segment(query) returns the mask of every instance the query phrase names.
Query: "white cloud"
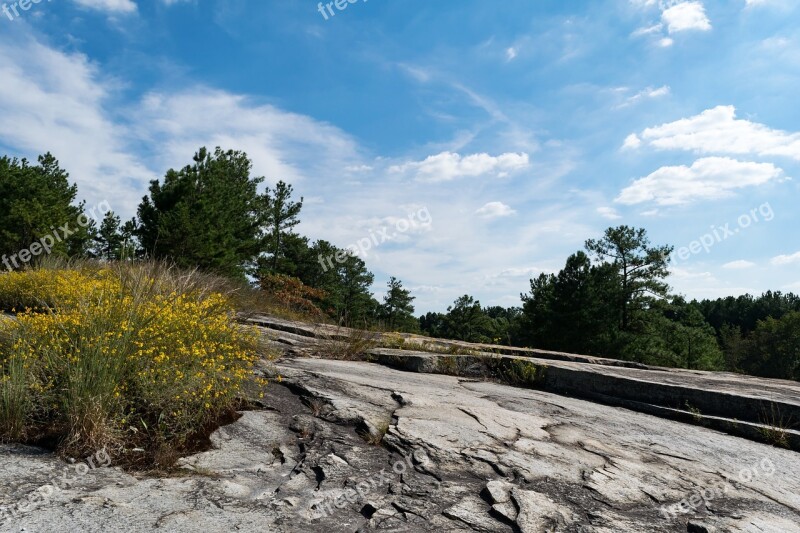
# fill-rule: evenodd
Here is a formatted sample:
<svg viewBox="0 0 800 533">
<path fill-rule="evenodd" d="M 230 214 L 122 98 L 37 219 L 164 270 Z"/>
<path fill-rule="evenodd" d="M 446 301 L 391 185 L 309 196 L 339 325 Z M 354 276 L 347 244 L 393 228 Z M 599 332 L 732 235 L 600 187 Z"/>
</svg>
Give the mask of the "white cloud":
<svg viewBox="0 0 800 533">
<path fill-rule="evenodd" d="M 800 263 L 800 251 L 790 255 L 780 255 L 775 257 L 771 260 L 771 264 L 775 266 L 783 266 L 798 263 Z"/>
<path fill-rule="evenodd" d="M 617 210 L 611 207 L 600 207 L 596 210 L 601 216 L 609 220 L 617 220 L 623 218 L 617 211 Z"/>
<path fill-rule="evenodd" d="M 641 139 L 635 134 L 630 134 L 625 140 L 622 147 L 624 149 L 636 149 L 640 147 L 642 143 Z"/>
<path fill-rule="evenodd" d="M 520 278 L 529 279 L 540 274 L 553 272 L 550 270 L 537 267 L 515 267 L 511 268 L 505 269 L 497 273 L 494 273 L 486 276 L 486 279 L 511 278 Z"/>
<path fill-rule="evenodd" d="M 260 105 L 241 95 L 200 87 L 196 87 L 179 92 L 147 94 L 136 113 L 137 133 L 151 142 L 158 142 L 163 159 L 157 162 L 160 168 L 180 168 L 199 146 L 231 148 L 245 151 L 253 161 L 255 174 L 264 175 L 270 182 L 279 179 L 296 183 L 314 176 L 328 176 L 341 170 L 366 171 L 369 167 L 359 160 L 356 142 L 337 128 L 303 115 L 287 112 L 270 105 Z M 308 157 L 309 152 L 316 155 L 312 158 Z"/>
<path fill-rule="evenodd" d="M 457 153 L 449 152 L 443 152 L 429 157 L 422 161 L 407 163 L 390 167 L 390 172 L 401 173 L 413 173 L 417 180 L 432 182 L 448 181 L 464 177 L 473 177 L 487 175 L 494 175 L 498 177 L 505 177 L 511 172 L 526 168 L 529 164 L 529 156 L 525 153 L 505 153 L 498 156 L 492 156 L 486 153 L 480 153 L 463 156 Z"/>
<path fill-rule="evenodd" d="M 653 36 L 655 44 L 663 48 L 671 47 L 674 43 L 674 39 L 668 36 L 687 31 L 708 31 L 712 29 L 712 25 L 706 13 L 704 5 L 701 1 L 657 0 L 630 0 L 634 6 L 641 9 L 646 9 L 657 6 L 661 12 L 661 22 L 651 24 L 637 29 L 631 33 L 631 37 Z"/>
<path fill-rule="evenodd" d="M 711 23 L 707 16 L 702 2 L 696 1 L 677 3 L 669 7 L 662 12 L 662 20 L 666 26 L 669 34 L 690 30 L 707 31 L 711 29 Z"/>
<path fill-rule="evenodd" d="M 800 160 L 800 133 L 793 133 L 772 129 L 762 124 L 736 118 L 736 108 L 732 106 L 719 106 L 702 112 L 698 115 L 644 130 L 639 136 L 644 143 L 659 149 L 685 150 L 703 154 L 715 153 L 742 154 L 750 154 L 762 156 L 784 156 Z"/>
<path fill-rule="evenodd" d="M 0 142 L 14 154 L 31 158 L 45 151 L 51 151 L 79 187 L 79 195 L 92 205 L 107 199 L 117 213 L 125 217 L 132 216 L 151 179 L 162 177 L 166 168 L 182 168 L 201 145 L 245 150 L 254 162 L 254 172 L 271 180 L 300 181 L 309 176 L 334 176 L 344 168 L 363 165 L 354 141 L 335 127 L 267 105 L 259 105 L 242 96 L 203 88 L 188 89 L 167 94 L 152 93 L 139 102 L 126 107 L 117 104 L 119 82 L 104 77 L 97 66 L 81 54 L 58 51 L 27 38 L 6 38 L 0 35 L 0 128 Z M 158 147 L 137 157 L 141 145 Z"/>
<path fill-rule="evenodd" d="M 506 56 L 508 61 L 511 61 L 517 57 L 518 53 L 517 49 L 514 47 L 510 47 L 506 49 Z"/>
<path fill-rule="evenodd" d="M 760 185 L 782 176 L 782 170 L 769 163 L 744 162 L 722 157 L 709 157 L 698 160 L 690 167 L 684 165 L 662 167 L 646 177 L 636 180 L 622 191 L 615 201 L 622 204 L 631 205 L 654 201 L 657 205 L 675 205 L 688 204 L 698 200 L 718 199 L 730 196 L 735 189 Z"/>
<path fill-rule="evenodd" d="M 112 13 L 134 13 L 137 9 L 137 4 L 132 0 L 72 0 L 80 6 L 101 11 Z M 166 1 L 168 5 L 172 2 Z"/>
<path fill-rule="evenodd" d="M 738 260 L 729 262 L 721 266 L 724 269 L 735 270 L 739 270 L 748 269 L 757 265 L 752 262 L 744 260 Z"/>
<path fill-rule="evenodd" d="M 108 199 L 115 211 L 131 214 L 148 180 L 154 177 L 147 166 L 128 152 L 126 138 L 131 132 L 125 125 L 116 124 L 109 117 L 114 91 L 114 83 L 104 78 L 95 64 L 82 54 L 70 54 L 52 49 L 26 38 L 14 39 L 0 37 L 0 117 L 0 142 L 18 154 L 32 157 L 49 150 L 70 173 L 70 179 L 78 183 L 81 196 L 93 204 Z"/>
<path fill-rule="evenodd" d="M 478 209 L 475 213 L 484 218 L 490 219 L 510 216 L 516 213 L 511 207 L 498 201 L 490 202 Z"/>
</svg>

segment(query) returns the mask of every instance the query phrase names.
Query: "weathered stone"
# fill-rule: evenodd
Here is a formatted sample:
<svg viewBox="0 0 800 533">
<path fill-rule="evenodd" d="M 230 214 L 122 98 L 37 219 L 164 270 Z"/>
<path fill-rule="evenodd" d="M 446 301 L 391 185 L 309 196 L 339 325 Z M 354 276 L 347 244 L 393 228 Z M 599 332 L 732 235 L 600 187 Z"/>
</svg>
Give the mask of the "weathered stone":
<svg viewBox="0 0 800 533">
<path fill-rule="evenodd" d="M 403 372 L 370 363 L 287 358 L 273 364 L 287 385 L 270 384 L 262 411 L 252 411 L 212 435 L 213 449 L 181 460 L 187 474 L 175 477 L 137 477 L 113 468 L 97 469 L 56 490 L 40 504 L 24 508 L 0 525 L 0 531 L 156 531 L 212 533 L 234 531 L 302 532 L 377 531 L 565 531 L 607 533 L 623 531 L 686 532 L 688 522 L 711 525 L 724 532 L 767 531 L 786 533 L 800 532 L 800 467 L 797 454 L 696 426 L 543 391 L 516 388 L 494 382 Z M 56 479 L 67 464 L 35 447 L 0 446 L 0 506 L 12 505 Z M 362 421 L 391 423 L 381 446 L 369 444 L 355 432 Z M 324 399 L 326 410 L 317 412 L 300 397 Z M 678 513 L 672 506 L 682 502 L 696 502 Z"/>
</svg>

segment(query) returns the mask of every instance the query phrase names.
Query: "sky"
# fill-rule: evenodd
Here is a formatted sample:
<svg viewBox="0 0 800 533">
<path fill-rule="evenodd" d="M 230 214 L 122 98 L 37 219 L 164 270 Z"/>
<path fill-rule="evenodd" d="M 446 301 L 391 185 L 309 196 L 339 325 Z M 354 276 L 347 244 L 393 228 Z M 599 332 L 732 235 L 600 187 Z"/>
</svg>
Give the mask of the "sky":
<svg viewBox="0 0 800 533">
<path fill-rule="evenodd" d="M 380 299 L 389 276 L 397 276 L 416 298 L 417 312 L 443 311 L 458 297 L 468 293 L 487 305 L 516 306 L 532 277 L 562 269 L 567 257 L 614 225 L 645 227 L 652 244 L 675 246 L 669 282 L 676 293 L 699 299 L 775 290 L 800 292 L 800 105 L 800 7 L 792 0 L 535 0 L 350 0 L 321 4 L 308 0 L 41 0 L 37 3 L 0 1 L 0 154 L 32 159 L 48 150 L 60 160 L 89 207 L 105 201 L 125 220 L 133 216 L 150 181 L 187 164 L 200 146 L 244 150 L 268 185 L 288 181 L 305 200 L 298 232 L 358 251 L 376 276 L 374 290 Z"/>
</svg>

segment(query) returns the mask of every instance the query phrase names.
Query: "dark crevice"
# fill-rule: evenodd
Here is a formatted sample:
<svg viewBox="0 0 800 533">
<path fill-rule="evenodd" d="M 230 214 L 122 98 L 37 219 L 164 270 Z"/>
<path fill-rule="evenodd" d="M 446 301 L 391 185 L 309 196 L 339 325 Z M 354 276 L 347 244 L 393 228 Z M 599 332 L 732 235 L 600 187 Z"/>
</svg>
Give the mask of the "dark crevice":
<svg viewBox="0 0 800 533">
<path fill-rule="evenodd" d="M 317 484 L 316 490 L 320 489 L 321 485 L 326 478 L 324 471 L 321 466 L 314 466 L 310 469 L 314 472 Z"/>
</svg>

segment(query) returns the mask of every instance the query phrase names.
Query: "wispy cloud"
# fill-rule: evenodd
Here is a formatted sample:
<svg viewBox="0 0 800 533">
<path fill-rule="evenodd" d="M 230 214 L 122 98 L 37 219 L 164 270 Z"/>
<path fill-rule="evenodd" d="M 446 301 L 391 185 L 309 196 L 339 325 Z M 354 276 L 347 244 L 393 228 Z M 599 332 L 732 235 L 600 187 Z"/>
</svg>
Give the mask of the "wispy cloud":
<svg viewBox="0 0 800 533">
<path fill-rule="evenodd" d="M 666 85 L 659 87 L 648 87 L 626 98 L 625 101 L 617 106 L 618 109 L 634 105 L 644 100 L 652 99 L 656 99 L 668 96 L 671 92 L 670 87 Z"/>
<path fill-rule="evenodd" d="M 72 0 L 79 6 L 100 11 L 102 11 L 114 14 L 119 13 L 132 13 L 137 11 L 137 4 L 132 0 Z M 174 3 L 167 0 L 166 4 Z"/>
<path fill-rule="evenodd" d="M 722 266 L 723 269 L 732 270 L 742 270 L 749 269 L 757 265 L 751 261 L 743 260 L 732 261 L 724 264 Z"/>
</svg>

